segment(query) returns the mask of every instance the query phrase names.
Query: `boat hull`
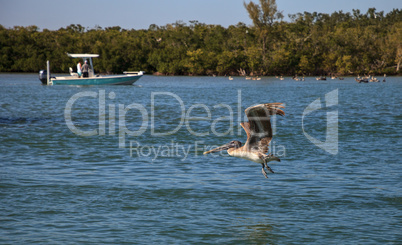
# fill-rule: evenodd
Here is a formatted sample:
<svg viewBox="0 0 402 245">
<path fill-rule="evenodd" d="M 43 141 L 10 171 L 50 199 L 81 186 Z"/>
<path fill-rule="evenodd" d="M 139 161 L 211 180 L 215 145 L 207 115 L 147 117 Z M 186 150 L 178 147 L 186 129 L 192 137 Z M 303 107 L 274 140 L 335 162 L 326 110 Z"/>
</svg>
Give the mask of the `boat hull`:
<svg viewBox="0 0 402 245">
<path fill-rule="evenodd" d="M 51 80 L 51 85 L 79 85 L 83 86 L 100 85 L 131 85 L 143 76 L 141 75 L 119 75 L 117 76 L 106 76 L 102 77 L 82 78 L 59 77 L 53 78 Z"/>
</svg>

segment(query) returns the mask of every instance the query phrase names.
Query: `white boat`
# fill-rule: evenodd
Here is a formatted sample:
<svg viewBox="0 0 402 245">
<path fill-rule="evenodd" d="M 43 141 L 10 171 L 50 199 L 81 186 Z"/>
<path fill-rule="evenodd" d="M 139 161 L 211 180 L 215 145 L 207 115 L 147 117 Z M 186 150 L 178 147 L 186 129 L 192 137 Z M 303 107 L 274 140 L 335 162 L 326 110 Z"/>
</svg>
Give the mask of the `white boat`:
<svg viewBox="0 0 402 245">
<path fill-rule="evenodd" d="M 47 79 L 47 71 L 41 70 L 39 74 L 39 78 L 43 84 L 52 85 L 131 85 L 143 76 L 144 73 L 142 71 L 136 72 L 124 72 L 124 74 L 118 75 L 109 75 L 105 76 L 97 75 L 94 72 L 92 58 L 96 58 L 99 57 L 99 54 L 71 54 L 67 53 L 68 56 L 72 58 L 80 58 L 84 60 L 89 60 L 89 68 L 88 77 L 83 78 L 78 76 L 78 74 L 73 72 L 72 68 L 70 66 L 70 76 L 63 76 L 51 77 L 49 74 L 49 79 Z"/>
</svg>

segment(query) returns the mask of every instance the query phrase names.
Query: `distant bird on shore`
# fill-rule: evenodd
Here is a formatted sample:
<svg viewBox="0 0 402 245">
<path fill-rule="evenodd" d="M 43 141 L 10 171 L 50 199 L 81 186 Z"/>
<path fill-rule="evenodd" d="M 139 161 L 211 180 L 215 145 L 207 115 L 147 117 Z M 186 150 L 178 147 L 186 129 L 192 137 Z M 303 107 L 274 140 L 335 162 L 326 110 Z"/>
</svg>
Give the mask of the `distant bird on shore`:
<svg viewBox="0 0 402 245">
<path fill-rule="evenodd" d="M 247 140 L 244 145 L 239 141 L 235 140 L 209 151 L 203 152 L 206 154 L 226 150 L 229 155 L 262 164 L 262 174 L 268 179 L 266 169 L 272 173 L 275 172 L 266 164 L 271 161 L 280 161 L 280 159 L 272 154 L 266 155 L 268 152 L 268 148 L 273 136 L 271 124 L 271 115 L 279 115 L 284 116 L 285 114 L 281 108 L 285 108 L 282 103 L 267 103 L 247 108 L 245 112 L 249 121 L 247 122 L 240 123 L 247 135 Z"/>
</svg>

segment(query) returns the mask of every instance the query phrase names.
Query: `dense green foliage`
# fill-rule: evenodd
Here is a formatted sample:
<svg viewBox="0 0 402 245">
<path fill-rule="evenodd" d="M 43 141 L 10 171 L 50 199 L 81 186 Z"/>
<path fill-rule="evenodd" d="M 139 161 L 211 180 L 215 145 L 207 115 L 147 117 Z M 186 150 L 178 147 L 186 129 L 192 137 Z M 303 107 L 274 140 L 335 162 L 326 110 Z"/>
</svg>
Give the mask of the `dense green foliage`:
<svg viewBox="0 0 402 245">
<path fill-rule="evenodd" d="M 219 25 L 207 25 L 193 20 L 188 24 L 180 22 L 163 26 L 151 25 L 148 30 L 126 30 L 116 27 L 86 29 L 80 25 L 73 25 L 54 31 L 47 30 L 39 31 L 36 26 L 7 28 L 0 25 L 0 72 L 35 72 L 45 68 L 46 60 L 50 60 L 52 72 L 67 72 L 69 67 L 75 67 L 76 60 L 69 58 L 65 53 L 98 53 L 101 57 L 94 60 L 95 72 L 110 73 L 118 73 L 129 70 L 143 70 L 149 74 L 156 73 L 173 75 L 234 75 L 242 73 L 258 75 L 298 75 L 336 74 L 340 75 L 379 73 L 395 74 L 399 72 L 402 59 L 402 10 L 396 9 L 387 14 L 370 9 L 364 14 L 357 10 L 352 13 L 335 12 L 331 14 L 309 13 L 300 13 L 290 16 L 291 22 L 283 21 L 281 13 L 275 11 L 270 15 L 258 17 L 258 5 L 254 6 L 257 15 L 253 18 L 246 4 L 245 6 L 253 21 L 253 26 L 247 26 L 242 23 L 225 28 Z"/>
</svg>

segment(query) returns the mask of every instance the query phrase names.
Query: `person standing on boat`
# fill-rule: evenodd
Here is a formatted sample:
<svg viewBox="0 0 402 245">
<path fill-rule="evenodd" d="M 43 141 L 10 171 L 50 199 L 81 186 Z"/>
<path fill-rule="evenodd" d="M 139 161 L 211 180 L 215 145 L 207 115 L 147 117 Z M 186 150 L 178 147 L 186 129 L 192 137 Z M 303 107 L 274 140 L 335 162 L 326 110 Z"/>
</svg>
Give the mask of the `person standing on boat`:
<svg viewBox="0 0 402 245">
<path fill-rule="evenodd" d="M 87 77 L 88 77 L 89 71 L 89 66 L 87 62 L 87 60 L 85 60 L 84 65 L 82 67 L 82 73 L 84 78 Z"/>
<path fill-rule="evenodd" d="M 82 62 L 78 62 L 77 67 L 77 73 L 79 78 L 80 78 L 82 74 L 81 63 Z"/>
</svg>

